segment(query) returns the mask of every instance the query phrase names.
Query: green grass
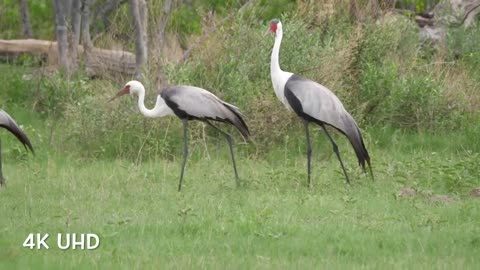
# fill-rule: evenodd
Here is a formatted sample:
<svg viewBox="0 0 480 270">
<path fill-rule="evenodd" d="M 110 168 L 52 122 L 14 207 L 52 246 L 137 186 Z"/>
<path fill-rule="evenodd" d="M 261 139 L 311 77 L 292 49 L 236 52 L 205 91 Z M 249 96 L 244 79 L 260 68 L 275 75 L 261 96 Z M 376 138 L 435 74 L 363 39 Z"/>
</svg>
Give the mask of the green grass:
<svg viewBox="0 0 480 270">
<path fill-rule="evenodd" d="M 7 151 L 4 167 L 8 187 L 0 191 L 0 268 L 39 269 L 98 268 L 148 269 L 152 268 L 231 269 L 316 269 L 320 268 L 337 269 L 365 268 L 370 269 L 476 269 L 480 261 L 480 200 L 469 197 L 468 192 L 479 184 L 480 166 L 478 153 L 449 147 L 438 147 L 441 142 L 448 143 L 458 136 L 429 136 L 432 145 L 425 143 L 412 151 L 409 147 L 410 136 L 397 134 L 391 145 L 381 146 L 381 142 L 369 144 L 373 158 L 375 181 L 361 174 L 344 140 L 339 140 L 352 181 L 351 187 L 345 184 L 339 165 L 329 146 L 316 139 L 313 166 L 313 190 L 306 189 L 305 157 L 301 153 L 289 155 L 286 149 L 261 159 L 245 158 L 241 151 L 244 146 L 237 144 L 239 172 L 246 186 L 236 189 L 226 146 L 222 144 L 209 145 L 209 158 L 203 149 L 193 147 L 193 158 L 188 162 L 184 187 L 181 193 L 176 191 L 180 167 L 180 156 L 170 161 L 159 159 L 136 164 L 126 160 L 86 160 L 54 154 L 16 159 Z M 59 250 L 56 246 L 56 233 L 97 233 L 101 239 L 100 247 L 93 251 Z M 29 233 L 49 233 L 50 250 L 31 250 L 21 246 Z M 398 196 L 399 189 L 413 187 L 419 195 L 407 198 Z M 434 202 L 431 197 L 438 194 L 451 196 L 452 202 Z M 440 150 L 433 153 L 432 146 Z"/>
</svg>

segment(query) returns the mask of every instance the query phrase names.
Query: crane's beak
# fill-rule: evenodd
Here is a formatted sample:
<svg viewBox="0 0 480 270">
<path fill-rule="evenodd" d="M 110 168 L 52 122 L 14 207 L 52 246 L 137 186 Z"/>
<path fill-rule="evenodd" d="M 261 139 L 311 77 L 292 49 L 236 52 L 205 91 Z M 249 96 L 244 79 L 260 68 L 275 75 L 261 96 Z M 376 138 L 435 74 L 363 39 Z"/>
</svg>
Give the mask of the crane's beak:
<svg viewBox="0 0 480 270">
<path fill-rule="evenodd" d="M 268 27 L 267 29 L 263 35 L 264 37 L 268 35 L 270 33 L 274 34 L 273 31 L 272 33 Z"/>
<path fill-rule="evenodd" d="M 110 102 L 117 98 L 126 94 L 129 94 L 129 90 L 130 90 L 129 86 L 125 86 L 124 88 L 115 94 L 116 95 L 112 97 L 106 102 Z"/>
</svg>

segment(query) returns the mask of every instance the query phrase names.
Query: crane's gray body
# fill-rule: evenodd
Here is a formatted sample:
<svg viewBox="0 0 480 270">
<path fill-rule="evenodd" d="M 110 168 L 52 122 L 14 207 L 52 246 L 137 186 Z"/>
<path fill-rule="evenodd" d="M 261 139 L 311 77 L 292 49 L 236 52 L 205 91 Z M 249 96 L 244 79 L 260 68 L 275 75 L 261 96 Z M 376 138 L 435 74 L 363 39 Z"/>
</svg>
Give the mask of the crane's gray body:
<svg viewBox="0 0 480 270">
<path fill-rule="evenodd" d="M 284 95 L 290 106 L 295 112 L 298 115 L 306 120 L 314 122 L 318 124 L 326 124 L 335 128 L 345 135 L 350 141 L 355 151 L 360 164 L 365 169 L 365 162 L 369 157 L 357 124 L 351 115 L 347 112 L 339 99 L 327 88 L 320 84 L 293 74 L 287 81 L 284 87 Z"/>
<path fill-rule="evenodd" d="M 193 120 L 201 120 L 205 119 L 229 123 L 235 126 L 245 138 L 248 138 L 249 134 L 248 128 L 243 119 L 240 110 L 235 106 L 223 101 L 208 91 L 201 88 L 190 86 L 171 86 L 162 90 L 160 94 L 169 108 L 173 111 L 175 115 L 182 119 Z"/>
</svg>

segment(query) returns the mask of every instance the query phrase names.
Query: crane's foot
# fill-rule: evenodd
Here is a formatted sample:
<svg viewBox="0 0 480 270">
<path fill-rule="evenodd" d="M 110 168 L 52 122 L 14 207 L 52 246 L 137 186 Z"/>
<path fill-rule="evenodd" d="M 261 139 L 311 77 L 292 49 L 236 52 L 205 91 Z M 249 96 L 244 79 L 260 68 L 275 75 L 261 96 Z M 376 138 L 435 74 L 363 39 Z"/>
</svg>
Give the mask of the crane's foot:
<svg viewBox="0 0 480 270">
<path fill-rule="evenodd" d="M 6 185 L 5 178 L 3 176 L 0 176 L 0 188 L 5 187 L 6 189 Z"/>
<path fill-rule="evenodd" d="M 242 183 L 238 177 L 237 175 L 235 178 L 236 186 L 236 188 L 238 188 L 242 187 Z"/>
</svg>

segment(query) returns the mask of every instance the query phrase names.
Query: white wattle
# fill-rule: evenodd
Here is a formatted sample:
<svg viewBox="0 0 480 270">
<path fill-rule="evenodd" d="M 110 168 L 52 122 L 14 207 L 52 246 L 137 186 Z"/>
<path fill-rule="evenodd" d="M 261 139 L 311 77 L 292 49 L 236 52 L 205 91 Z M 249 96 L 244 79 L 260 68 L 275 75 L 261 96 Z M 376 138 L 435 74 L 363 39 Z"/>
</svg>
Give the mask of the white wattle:
<svg viewBox="0 0 480 270">
<path fill-rule="evenodd" d="M 150 110 L 146 108 L 144 103 L 145 95 L 145 90 L 143 86 L 139 88 L 138 107 L 141 113 L 146 117 L 154 118 L 161 117 L 174 114 L 172 110 L 168 107 L 163 98 L 159 95 L 157 96 L 157 100 L 154 108 Z"/>
<path fill-rule="evenodd" d="M 279 64 L 279 52 L 282 39 L 283 35 L 283 31 L 280 27 L 277 31 L 271 57 L 271 78 L 274 90 L 277 97 L 290 111 L 291 107 L 285 97 L 284 92 L 285 85 L 288 80 L 294 73 L 286 72 L 281 70 Z"/>
</svg>

